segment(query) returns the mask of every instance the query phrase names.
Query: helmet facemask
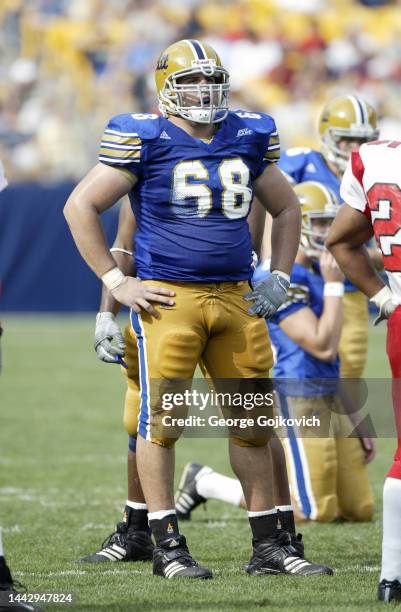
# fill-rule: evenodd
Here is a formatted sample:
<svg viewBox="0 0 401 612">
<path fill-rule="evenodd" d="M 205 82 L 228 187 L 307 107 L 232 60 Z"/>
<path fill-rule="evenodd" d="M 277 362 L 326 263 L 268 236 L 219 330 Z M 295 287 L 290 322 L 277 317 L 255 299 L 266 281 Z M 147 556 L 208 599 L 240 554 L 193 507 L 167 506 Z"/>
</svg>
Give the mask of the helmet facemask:
<svg viewBox="0 0 401 612">
<path fill-rule="evenodd" d="M 325 242 L 327 238 L 331 224 L 335 217 L 339 206 L 326 206 L 326 210 L 321 212 L 310 212 L 308 211 L 302 214 L 301 237 L 301 245 L 307 257 L 317 260 L 325 249 Z M 314 228 L 313 220 L 323 219 L 328 221 L 325 231 L 320 231 Z"/>
<path fill-rule="evenodd" d="M 221 122 L 228 115 L 229 74 L 224 68 L 217 66 L 213 60 L 199 60 L 194 62 L 195 67 L 175 71 L 166 78 L 163 89 L 159 92 L 159 104 L 160 110 L 165 117 L 170 114 L 180 116 L 185 119 L 198 123 L 208 124 Z M 200 75 L 213 78 L 215 83 L 189 83 L 185 84 L 179 83 L 183 78 Z"/>
<path fill-rule="evenodd" d="M 325 131 L 322 137 L 322 151 L 327 160 L 334 164 L 342 174 L 345 170 L 350 156 L 350 150 L 343 150 L 338 146 L 340 141 L 345 138 L 350 139 L 361 140 L 361 144 L 365 142 L 373 141 L 377 139 L 379 135 L 379 130 L 369 125 L 355 125 L 348 128 L 344 128 L 328 127 Z"/>
</svg>

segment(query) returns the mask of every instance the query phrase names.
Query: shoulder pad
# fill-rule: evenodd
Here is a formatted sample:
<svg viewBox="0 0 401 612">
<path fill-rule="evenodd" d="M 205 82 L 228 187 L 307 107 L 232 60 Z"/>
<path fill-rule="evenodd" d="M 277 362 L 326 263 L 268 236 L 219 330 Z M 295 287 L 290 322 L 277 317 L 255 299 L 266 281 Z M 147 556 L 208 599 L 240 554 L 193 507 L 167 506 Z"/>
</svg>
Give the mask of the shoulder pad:
<svg viewBox="0 0 401 612">
<path fill-rule="evenodd" d="M 277 130 L 274 120 L 271 116 L 264 113 L 245 110 L 241 109 L 237 109 L 229 113 L 230 118 L 237 123 L 239 128 L 242 124 L 243 129 L 249 129 L 256 133 L 267 134 Z"/>
<path fill-rule="evenodd" d="M 297 182 L 302 181 L 302 176 L 296 176 L 295 172 L 302 171 L 317 153 L 309 148 L 295 147 L 284 151 L 282 151 L 279 163 L 280 169 L 290 175 Z"/>
<path fill-rule="evenodd" d="M 283 151 L 282 155 L 284 155 L 290 158 L 305 158 L 309 156 L 310 154 L 314 152 L 311 148 L 298 147 L 294 147 Z"/>
<path fill-rule="evenodd" d="M 129 137 L 138 137 L 144 140 L 150 140 L 159 136 L 161 129 L 160 127 L 162 118 L 158 114 L 136 113 L 126 113 L 115 116 L 111 119 L 107 127 L 107 130 L 114 130 L 119 134 Z"/>
</svg>

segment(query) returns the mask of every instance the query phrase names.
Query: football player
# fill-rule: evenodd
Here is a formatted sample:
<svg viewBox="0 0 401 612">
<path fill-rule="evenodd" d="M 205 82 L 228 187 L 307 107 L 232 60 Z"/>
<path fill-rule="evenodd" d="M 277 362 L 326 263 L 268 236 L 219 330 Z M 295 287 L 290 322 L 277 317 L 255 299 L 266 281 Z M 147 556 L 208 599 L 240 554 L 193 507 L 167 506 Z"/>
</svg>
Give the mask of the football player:
<svg viewBox="0 0 401 612">
<path fill-rule="evenodd" d="M 123 515 L 123 520 L 117 524 L 116 529 L 103 543 L 99 551 L 80 558 L 79 562 L 99 563 L 110 561 L 137 561 L 152 560 L 153 550 L 147 518 L 147 508 L 139 480 L 136 463 L 136 443 L 139 409 L 139 394 L 140 390 L 137 346 L 128 326 L 123 337 L 119 326 L 115 318 L 121 306 L 103 284 L 100 307 L 96 319 L 94 346 L 99 359 L 107 363 L 125 363 L 122 358 L 125 357 L 129 366 L 121 368 L 127 379 L 124 409 L 124 425 L 129 436 L 128 463 L 128 494 Z M 279 516 L 280 527 L 290 533 L 293 545 L 303 554 L 301 536 L 296 534 L 293 512 L 290 506 L 290 498 L 283 451 L 280 443 L 276 439 L 273 443 L 273 464 L 275 476 L 275 503 Z M 113 246 L 110 250 L 120 269 L 127 275 L 135 276 L 135 269 L 133 255 L 133 237 L 136 230 L 136 223 L 129 201 L 125 199 L 120 209 L 117 233 Z M 224 495 L 223 500 L 246 508 L 240 483 L 234 479 L 219 475 L 218 483 L 215 476 L 211 487 L 209 479 L 207 484 L 209 493 L 215 487 L 219 495 Z M 254 248 L 260 251 L 264 222 L 264 214 L 261 205 L 255 205 L 248 217 Z M 188 499 L 181 495 L 183 506 L 176 505 L 177 513 L 181 519 L 189 519 L 192 508 L 191 503 L 197 505 L 196 501 L 191 501 L 188 508 Z M 192 483 L 195 472 L 192 468 L 185 471 L 185 475 L 181 480 L 186 482 L 185 489 L 193 489 Z"/>
<path fill-rule="evenodd" d="M 156 86 L 162 115 L 126 114 L 112 118 L 105 131 L 98 164 L 78 185 L 65 205 L 65 215 L 82 256 L 119 302 L 131 308 L 131 323 L 138 345 L 141 398 L 137 446 L 138 471 L 148 509 L 149 524 L 157 545 L 153 552 L 153 574 L 168 578 L 212 578 L 210 569 L 198 565 L 189 552 L 184 536 L 179 531 L 173 496 L 174 438 L 160 426 L 160 391 L 156 384 L 178 379 L 190 381 L 201 356 L 212 378 L 265 379 L 271 365 L 267 329 L 262 317 L 270 317 L 286 299 L 291 267 L 298 247 L 300 216 L 296 197 L 276 165 L 279 153 L 278 135 L 273 119 L 265 114 L 228 110 L 229 76 L 214 49 L 196 40 L 186 40 L 172 44 L 159 58 L 156 69 Z M 287 572 L 295 565 L 300 567 L 299 573 L 332 573 L 329 569 L 299 559 L 288 538 L 277 536 L 277 513 L 273 505 L 271 465 L 264 461 L 270 431 L 260 437 L 233 437 L 230 441 L 230 463 L 243 486 L 254 543 L 253 555 L 247 567 L 248 574 Z M 135 261 L 139 280 L 125 275 L 115 264 L 105 242 L 99 215 L 128 192 L 138 227 L 135 240 Z M 254 192 L 273 217 L 273 271 L 268 280 L 249 291 L 252 255 L 250 236 L 246 220 Z"/>
<path fill-rule="evenodd" d="M 344 277 L 333 258 L 324 248 L 324 242 L 329 228 L 339 208 L 337 199 L 333 192 L 318 182 L 309 181 L 296 185 L 295 190 L 301 204 L 302 214 L 301 243 L 291 275 L 291 284 L 286 301 L 268 321 L 269 331 L 276 357 L 274 375 L 279 393 L 281 414 L 286 418 L 318 415 L 321 421 L 321 429 L 313 430 L 288 428 L 287 432 L 283 432 L 292 498 L 292 506 L 299 521 L 307 519 L 330 523 L 340 517 L 350 521 L 370 521 L 373 514 L 373 497 L 368 478 L 367 464 L 374 456 L 373 442 L 368 437 L 345 437 L 355 429 L 353 422 L 343 416 L 345 409 L 337 392 L 339 373 L 338 348 L 342 326 L 343 312 Z M 239 482 L 216 473 L 211 468 L 191 463 L 184 471 L 175 505 L 188 518 L 194 508 L 211 497 L 244 507 Z M 255 272 L 253 282 L 258 282 L 268 274 L 262 264 Z M 327 437 L 330 429 L 332 437 Z"/>
<path fill-rule="evenodd" d="M 292 148 L 282 154 L 278 165 L 290 179 L 296 183 L 307 181 L 317 181 L 332 190 L 340 202 L 340 183 L 347 161 L 352 150 L 364 142 L 374 140 L 378 137 L 376 113 L 373 107 L 360 96 L 352 95 L 342 95 L 331 100 L 324 106 L 319 119 L 319 132 L 321 143 L 321 152 L 305 148 Z M 354 287 L 347 279 L 345 283 L 343 324 L 339 349 L 342 378 L 362 378 L 367 356 L 368 332 L 368 311 L 366 297 Z M 379 263 L 376 249 L 369 249 L 370 254 L 376 263 Z"/>
<path fill-rule="evenodd" d="M 401 376 L 401 307 L 401 210 L 401 141 L 378 141 L 362 145 L 358 151 L 353 152 L 342 181 L 341 192 L 344 203 L 329 233 L 327 245 L 346 275 L 379 309 L 378 321 L 388 318 L 387 350 L 393 377 L 393 402 L 398 440 L 398 447 L 384 485 L 383 498 L 383 524 L 382 567 L 378 595 L 379 599 L 385 602 L 401 599 L 401 397 L 399 380 Z M 374 235 L 381 253 L 390 287 L 386 286 L 372 266 L 363 245 Z"/>
</svg>

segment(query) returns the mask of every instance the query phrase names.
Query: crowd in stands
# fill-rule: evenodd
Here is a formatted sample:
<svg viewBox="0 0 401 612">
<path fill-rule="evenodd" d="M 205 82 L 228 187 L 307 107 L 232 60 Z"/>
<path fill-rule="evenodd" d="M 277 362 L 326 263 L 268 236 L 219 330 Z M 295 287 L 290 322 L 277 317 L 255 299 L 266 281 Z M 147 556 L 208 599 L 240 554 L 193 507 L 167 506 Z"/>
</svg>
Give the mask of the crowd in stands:
<svg viewBox="0 0 401 612">
<path fill-rule="evenodd" d="M 11 181 L 79 179 L 96 161 L 98 144 L 105 124 L 111 115 L 123 112 L 158 112 L 154 84 L 154 68 L 158 53 L 173 41 L 183 38 L 200 38 L 209 42 L 217 49 L 230 73 L 232 85 L 231 106 L 267 112 L 275 116 L 284 146 L 316 146 L 317 117 L 322 104 L 330 97 L 339 93 L 358 92 L 378 109 L 384 136 L 401 137 L 401 4 L 398 0 L 167 0 L 1 0 L 0 8 L 0 155 Z"/>
</svg>

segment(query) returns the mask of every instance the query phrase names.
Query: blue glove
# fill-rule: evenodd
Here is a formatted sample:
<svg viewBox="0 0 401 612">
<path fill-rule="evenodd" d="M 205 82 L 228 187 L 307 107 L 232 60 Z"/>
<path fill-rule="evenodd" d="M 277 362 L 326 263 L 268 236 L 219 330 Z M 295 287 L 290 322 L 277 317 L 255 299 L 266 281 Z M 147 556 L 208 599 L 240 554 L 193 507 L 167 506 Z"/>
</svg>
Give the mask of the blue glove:
<svg viewBox="0 0 401 612">
<path fill-rule="evenodd" d="M 253 291 L 245 295 L 244 299 L 248 301 L 254 301 L 254 303 L 248 311 L 248 313 L 252 315 L 256 314 L 260 317 L 267 319 L 271 318 L 282 304 L 286 301 L 288 288 L 289 289 L 290 283 L 287 279 L 276 273 L 272 273 L 267 280 L 259 282 L 254 286 Z"/>
</svg>

